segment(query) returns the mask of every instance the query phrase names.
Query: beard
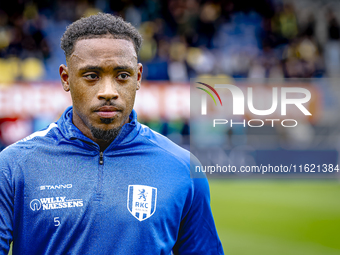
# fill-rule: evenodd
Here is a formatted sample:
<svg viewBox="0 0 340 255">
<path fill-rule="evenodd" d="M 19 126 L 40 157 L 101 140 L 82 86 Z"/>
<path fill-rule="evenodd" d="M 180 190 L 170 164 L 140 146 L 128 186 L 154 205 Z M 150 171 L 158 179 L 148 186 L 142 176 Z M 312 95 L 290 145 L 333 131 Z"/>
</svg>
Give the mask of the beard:
<svg viewBox="0 0 340 255">
<path fill-rule="evenodd" d="M 108 130 L 104 130 L 97 128 L 93 127 L 92 126 L 90 130 L 94 138 L 103 140 L 107 142 L 111 142 L 112 141 L 119 135 L 121 128 L 121 127 L 116 128 Z"/>
<path fill-rule="evenodd" d="M 102 140 L 108 142 L 112 142 L 119 134 L 123 125 L 120 125 L 119 127 L 107 130 L 100 129 L 93 126 L 90 127 L 90 130 L 94 138 Z M 114 120 L 114 118 L 100 118 L 101 122 L 105 124 L 109 124 L 113 122 Z"/>
</svg>

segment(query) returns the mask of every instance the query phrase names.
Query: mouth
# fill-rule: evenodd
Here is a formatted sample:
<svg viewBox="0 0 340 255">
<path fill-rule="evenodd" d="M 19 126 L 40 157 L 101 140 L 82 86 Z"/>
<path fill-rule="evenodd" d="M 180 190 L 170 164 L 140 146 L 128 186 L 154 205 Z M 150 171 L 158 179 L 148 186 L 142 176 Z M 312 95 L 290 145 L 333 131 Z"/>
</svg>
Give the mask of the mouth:
<svg viewBox="0 0 340 255">
<path fill-rule="evenodd" d="M 111 118 L 111 119 L 116 117 L 116 116 L 122 111 L 116 107 L 112 106 L 103 106 L 94 111 L 101 117 L 99 118 Z"/>
</svg>

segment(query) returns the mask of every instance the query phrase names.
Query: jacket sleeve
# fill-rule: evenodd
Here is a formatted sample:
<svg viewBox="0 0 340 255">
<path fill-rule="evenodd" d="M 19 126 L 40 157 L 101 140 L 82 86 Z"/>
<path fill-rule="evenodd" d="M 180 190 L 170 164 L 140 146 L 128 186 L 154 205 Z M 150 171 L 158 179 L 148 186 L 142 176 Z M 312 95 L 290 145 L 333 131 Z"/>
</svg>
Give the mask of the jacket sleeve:
<svg viewBox="0 0 340 255">
<path fill-rule="evenodd" d="M 173 253 L 181 255 L 189 254 L 191 255 L 195 254 L 216 255 L 224 254 L 220 240 L 217 233 L 210 206 L 210 194 L 208 182 L 206 178 L 192 178 L 193 186 L 193 199 L 190 208 L 188 212 L 182 221 L 177 241 L 173 249 Z"/>
<path fill-rule="evenodd" d="M 11 179 L 10 170 L 8 166 L 4 157 L 3 153 L 0 153 L 0 255 L 7 255 L 9 251 L 11 240 L 12 242 L 13 220 L 13 197 L 11 183 Z"/>
</svg>

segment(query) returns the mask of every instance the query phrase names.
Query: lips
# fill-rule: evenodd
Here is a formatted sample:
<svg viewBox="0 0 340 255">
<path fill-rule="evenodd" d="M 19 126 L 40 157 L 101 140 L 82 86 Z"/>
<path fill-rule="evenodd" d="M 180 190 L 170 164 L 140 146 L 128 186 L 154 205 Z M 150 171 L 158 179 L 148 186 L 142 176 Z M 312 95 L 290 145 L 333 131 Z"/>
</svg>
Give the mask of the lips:
<svg viewBox="0 0 340 255">
<path fill-rule="evenodd" d="M 99 108 L 95 111 L 101 118 L 114 118 L 117 114 L 121 112 L 121 110 L 116 107 L 112 106 L 103 106 Z"/>
</svg>

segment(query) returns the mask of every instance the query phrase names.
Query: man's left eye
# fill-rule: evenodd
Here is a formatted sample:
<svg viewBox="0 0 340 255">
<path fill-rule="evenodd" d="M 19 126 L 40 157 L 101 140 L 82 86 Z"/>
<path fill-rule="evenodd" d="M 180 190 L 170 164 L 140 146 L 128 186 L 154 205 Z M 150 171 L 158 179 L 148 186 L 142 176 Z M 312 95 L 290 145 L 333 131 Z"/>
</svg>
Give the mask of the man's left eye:
<svg viewBox="0 0 340 255">
<path fill-rule="evenodd" d="M 120 74 L 118 76 L 119 79 L 126 79 L 130 76 L 128 74 L 124 73 Z"/>
</svg>

